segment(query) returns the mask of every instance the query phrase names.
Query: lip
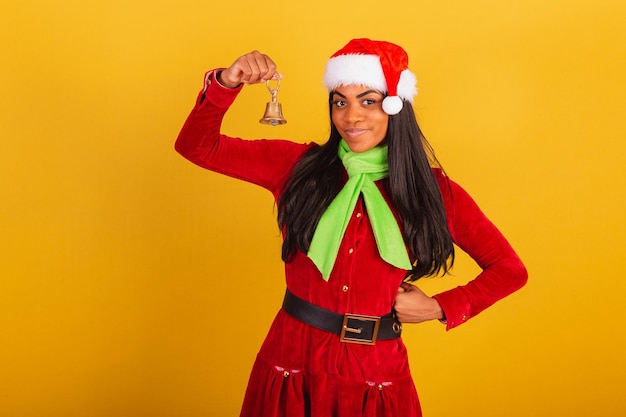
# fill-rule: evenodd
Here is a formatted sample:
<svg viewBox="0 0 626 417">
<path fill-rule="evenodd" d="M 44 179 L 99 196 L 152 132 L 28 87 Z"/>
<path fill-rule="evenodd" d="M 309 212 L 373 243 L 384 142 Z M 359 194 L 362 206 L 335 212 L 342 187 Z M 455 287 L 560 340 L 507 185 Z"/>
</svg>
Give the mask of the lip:
<svg viewBox="0 0 626 417">
<path fill-rule="evenodd" d="M 346 136 L 350 138 L 356 138 L 360 136 L 366 132 L 368 130 L 362 129 L 350 128 L 352 129 L 347 129 L 344 131 Z"/>
</svg>

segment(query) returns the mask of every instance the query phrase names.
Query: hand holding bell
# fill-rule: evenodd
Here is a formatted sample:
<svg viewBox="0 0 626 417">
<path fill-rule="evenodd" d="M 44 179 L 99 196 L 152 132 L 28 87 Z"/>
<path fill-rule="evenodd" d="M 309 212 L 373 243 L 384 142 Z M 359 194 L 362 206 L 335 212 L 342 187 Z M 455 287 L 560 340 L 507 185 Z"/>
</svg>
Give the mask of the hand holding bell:
<svg viewBox="0 0 626 417">
<path fill-rule="evenodd" d="M 241 56 L 227 68 L 220 72 L 218 81 L 224 86 L 228 88 L 235 88 L 242 84 L 253 84 L 265 81 L 267 87 L 272 97 L 272 101 L 267 103 L 265 113 L 260 122 L 274 126 L 287 123 L 282 114 L 281 106 L 277 101 L 277 94 L 282 76 L 276 69 L 276 65 L 270 57 L 255 50 Z M 272 89 L 269 84 L 273 80 L 277 81 L 276 87 Z"/>
</svg>

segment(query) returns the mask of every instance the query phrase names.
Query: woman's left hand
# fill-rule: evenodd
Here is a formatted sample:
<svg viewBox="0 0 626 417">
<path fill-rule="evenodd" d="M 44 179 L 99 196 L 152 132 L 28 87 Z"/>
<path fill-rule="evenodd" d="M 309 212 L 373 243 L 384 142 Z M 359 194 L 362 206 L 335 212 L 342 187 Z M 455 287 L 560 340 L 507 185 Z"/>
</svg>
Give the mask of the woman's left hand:
<svg viewBox="0 0 626 417">
<path fill-rule="evenodd" d="M 444 314 L 442 309 L 436 299 L 428 296 L 420 289 L 416 286 L 408 283 L 402 283 L 399 289 L 396 297 L 394 309 L 398 320 L 403 323 L 419 323 L 431 320 L 440 319 L 444 319 Z"/>
</svg>

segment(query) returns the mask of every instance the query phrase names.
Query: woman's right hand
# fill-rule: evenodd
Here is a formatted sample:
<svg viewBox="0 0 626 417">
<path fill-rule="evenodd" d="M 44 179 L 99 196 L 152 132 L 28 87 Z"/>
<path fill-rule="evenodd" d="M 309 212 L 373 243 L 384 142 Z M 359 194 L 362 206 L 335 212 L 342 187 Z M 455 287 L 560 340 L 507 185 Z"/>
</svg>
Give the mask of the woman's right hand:
<svg viewBox="0 0 626 417">
<path fill-rule="evenodd" d="M 276 65 L 270 57 L 255 50 L 240 57 L 229 67 L 221 71 L 218 80 L 223 86 L 230 88 L 234 88 L 238 86 L 242 83 L 250 84 L 263 83 L 271 79 L 277 79 L 281 78 L 280 74 L 276 71 Z"/>
</svg>

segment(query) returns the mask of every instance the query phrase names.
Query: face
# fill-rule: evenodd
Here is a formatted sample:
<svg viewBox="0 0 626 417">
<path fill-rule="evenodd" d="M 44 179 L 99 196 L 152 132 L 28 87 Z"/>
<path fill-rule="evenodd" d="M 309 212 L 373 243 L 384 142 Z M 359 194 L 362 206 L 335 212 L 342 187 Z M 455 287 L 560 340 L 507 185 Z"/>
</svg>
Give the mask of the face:
<svg viewBox="0 0 626 417">
<path fill-rule="evenodd" d="M 379 91 L 363 86 L 352 85 L 338 87 L 332 92 L 331 101 L 331 118 L 339 133 L 353 152 L 363 152 L 373 148 L 382 142 L 386 136 L 389 116 L 382 110 L 382 102 L 384 95 Z"/>
</svg>

